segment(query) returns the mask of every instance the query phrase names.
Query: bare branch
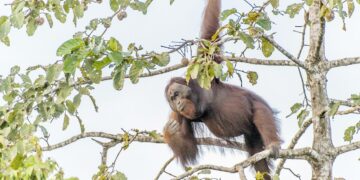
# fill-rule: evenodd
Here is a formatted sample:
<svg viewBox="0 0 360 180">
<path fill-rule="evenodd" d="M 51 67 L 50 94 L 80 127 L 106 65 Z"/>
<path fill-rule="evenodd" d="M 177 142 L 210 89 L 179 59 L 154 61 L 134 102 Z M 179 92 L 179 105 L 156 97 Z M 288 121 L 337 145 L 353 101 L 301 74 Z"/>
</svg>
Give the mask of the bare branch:
<svg viewBox="0 0 360 180">
<path fill-rule="evenodd" d="M 341 105 L 351 107 L 355 107 L 355 105 L 349 100 L 341 100 L 335 99 L 331 99 L 329 100 L 333 103 L 338 103 L 338 101 Z"/>
<path fill-rule="evenodd" d="M 294 149 L 295 146 L 300 138 L 305 132 L 307 129 L 312 123 L 312 119 L 310 118 L 304 122 L 302 126 L 297 132 L 292 139 L 290 143 L 287 148 L 288 149 Z M 286 160 L 287 159 L 281 159 L 276 168 L 275 173 L 276 174 L 280 174 L 281 171 Z"/>
<path fill-rule="evenodd" d="M 305 38 L 307 23 L 307 21 L 309 20 L 305 19 L 305 24 L 304 22 L 303 28 L 301 34 L 301 42 L 299 51 L 297 57 L 297 59 L 300 59 L 303 49 L 305 45 Z M 306 92 L 306 88 L 302 73 L 300 67 L 297 67 L 300 78 L 302 85 L 303 92 L 305 100 L 305 103 L 307 107 L 309 106 L 309 102 Z M 306 14 L 308 13 L 306 12 L 305 12 Z"/>
<path fill-rule="evenodd" d="M 182 64 L 176 64 L 174 65 L 157 70 L 150 72 L 144 73 L 140 75 L 138 76 L 140 77 L 149 77 L 158 75 L 173 71 L 180 69 L 184 67 L 186 67 L 186 65 Z M 106 76 L 101 79 L 101 81 L 105 81 L 110 80 L 113 78 L 110 76 Z M 80 84 L 86 84 L 91 83 L 91 81 L 87 81 L 83 83 Z M 126 74 L 125 78 L 129 78 L 131 76 L 127 75 Z"/>
<path fill-rule="evenodd" d="M 240 180 L 247 180 L 247 179 L 244 172 L 244 168 L 240 167 L 239 168 L 238 170 L 239 174 Z"/>
<path fill-rule="evenodd" d="M 349 114 L 354 113 L 357 111 L 357 112 L 360 111 L 360 106 L 354 106 L 356 107 L 352 107 L 346 110 L 342 111 L 337 111 L 337 113 L 335 114 L 341 115 L 345 115 Z"/>
<path fill-rule="evenodd" d="M 158 180 L 163 172 L 165 172 L 166 167 L 176 158 L 174 156 L 172 157 L 168 160 L 167 160 L 163 166 L 160 170 L 159 172 L 155 178 L 155 180 Z"/>
<path fill-rule="evenodd" d="M 245 63 L 258 65 L 262 65 L 279 66 L 296 66 L 298 65 L 293 62 L 288 60 L 272 60 L 262 59 L 254 58 L 238 57 L 234 57 L 226 56 L 228 57 L 224 57 L 224 59 L 228 59 L 230 61 Z"/>
<path fill-rule="evenodd" d="M 340 146 L 333 149 L 335 150 L 332 151 L 332 155 L 336 156 L 347 152 L 360 149 L 360 141 L 356 141 L 358 142 L 351 143 L 347 145 Z"/>
<path fill-rule="evenodd" d="M 193 174 L 201 170 L 207 169 L 225 172 L 231 173 L 235 173 L 239 172 L 239 169 L 243 168 L 243 169 L 263 159 L 267 158 L 271 155 L 271 151 L 269 150 L 265 150 L 263 151 L 255 154 L 242 162 L 231 167 L 227 167 L 214 165 L 200 165 L 193 168 L 191 170 L 184 173 L 176 177 L 175 179 L 182 179 L 192 175 Z M 292 159 L 306 159 L 311 158 L 316 160 L 320 160 L 320 156 L 315 151 L 310 148 L 302 148 L 300 149 L 284 150 L 280 150 L 279 157 L 283 158 Z"/>
<path fill-rule="evenodd" d="M 283 167 L 283 169 L 290 171 L 292 174 L 300 180 L 301 180 L 301 176 L 300 175 L 296 173 L 290 168 Z"/>
<path fill-rule="evenodd" d="M 53 145 L 42 147 L 43 152 L 44 151 L 49 151 L 60 148 L 75 142 L 81 139 L 92 137 L 93 138 L 103 138 L 107 139 L 116 140 L 117 144 L 123 142 L 123 134 L 112 134 L 101 132 L 85 132 L 87 133 L 80 134 L 72 137 L 62 142 Z M 199 138 L 197 140 L 200 145 L 209 145 L 222 147 L 236 149 L 244 151 L 246 146 L 242 143 L 237 142 L 233 141 L 225 141 L 220 139 L 210 138 Z M 144 135 L 139 135 L 134 138 L 132 134 L 128 136 L 135 139 L 133 140 L 137 142 L 156 143 L 165 143 L 162 136 L 156 139 L 152 137 Z"/>
<path fill-rule="evenodd" d="M 338 67 L 351 65 L 356 64 L 360 64 L 360 57 L 348 57 L 350 58 L 345 58 L 329 61 L 327 64 L 327 69 L 330 70 L 330 69 Z"/>
<path fill-rule="evenodd" d="M 307 70 L 307 69 L 303 63 L 304 62 L 302 62 L 297 58 L 291 54 L 291 53 L 287 51 L 275 41 L 270 37 L 265 35 L 262 35 L 262 37 L 266 39 L 268 41 L 278 50 L 284 55 L 287 57 L 296 64 L 300 67 L 306 70 Z"/>
</svg>

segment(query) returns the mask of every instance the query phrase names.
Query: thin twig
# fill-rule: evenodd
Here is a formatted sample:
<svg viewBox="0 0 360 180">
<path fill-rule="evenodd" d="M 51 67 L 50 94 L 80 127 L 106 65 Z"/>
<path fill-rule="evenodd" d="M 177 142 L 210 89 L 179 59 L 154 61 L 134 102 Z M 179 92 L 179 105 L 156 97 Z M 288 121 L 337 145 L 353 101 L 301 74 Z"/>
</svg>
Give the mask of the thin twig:
<svg viewBox="0 0 360 180">
<path fill-rule="evenodd" d="M 304 46 L 305 42 L 305 37 L 307 24 L 307 20 L 305 20 L 305 22 L 303 26 L 303 29 L 301 33 L 301 42 L 300 49 L 297 56 L 297 59 L 300 59 Z M 303 78 L 302 73 L 299 67 L 297 67 L 299 75 L 301 80 L 303 93 L 304 95 L 306 107 L 310 106 L 309 103 L 309 101 L 307 97 L 306 88 L 305 83 Z M 307 13 L 306 11 L 305 13 Z"/>
<path fill-rule="evenodd" d="M 163 172 L 165 172 L 165 171 L 167 167 L 175 158 L 174 156 L 172 157 L 166 161 L 155 178 L 155 180 L 158 180 Z"/>
<path fill-rule="evenodd" d="M 312 119 L 311 118 L 307 120 L 302 124 L 302 126 L 296 133 L 293 137 L 290 143 L 287 148 L 288 149 L 294 149 L 295 146 L 300 138 L 304 134 L 307 129 L 312 123 Z M 275 171 L 275 174 L 280 174 L 281 171 L 286 160 L 287 159 L 281 159 L 278 164 Z"/>
<path fill-rule="evenodd" d="M 282 168 L 289 171 L 292 173 L 292 174 L 300 180 L 301 180 L 301 176 L 293 171 L 292 169 L 285 167 Z"/>
<path fill-rule="evenodd" d="M 287 51 L 275 41 L 271 37 L 264 35 L 261 36 L 268 41 L 277 49 L 284 55 L 287 57 L 296 64 L 300 67 L 306 70 L 307 72 L 308 70 L 303 63 L 304 62 L 302 62 L 297 58 L 291 54 L 291 53 Z"/>
<path fill-rule="evenodd" d="M 57 143 L 53 145 L 42 147 L 43 152 L 44 151 L 49 151 L 64 147 L 81 139 L 88 138 L 95 138 L 93 137 L 104 138 L 114 140 L 115 140 L 120 143 L 123 141 L 123 134 L 113 134 L 101 132 L 84 132 L 86 133 L 79 134 L 61 142 Z M 206 145 L 217 146 L 227 148 L 235 149 L 244 151 L 246 146 L 242 143 L 237 142 L 233 141 L 225 141 L 220 139 L 210 138 L 198 138 L 197 141 L 199 145 Z M 138 142 L 155 143 L 165 143 L 162 136 L 160 134 L 160 137 L 156 138 L 156 139 L 150 136 L 144 135 L 139 135 L 133 140 Z M 134 136 L 130 135 L 129 135 L 131 139 Z"/>
</svg>

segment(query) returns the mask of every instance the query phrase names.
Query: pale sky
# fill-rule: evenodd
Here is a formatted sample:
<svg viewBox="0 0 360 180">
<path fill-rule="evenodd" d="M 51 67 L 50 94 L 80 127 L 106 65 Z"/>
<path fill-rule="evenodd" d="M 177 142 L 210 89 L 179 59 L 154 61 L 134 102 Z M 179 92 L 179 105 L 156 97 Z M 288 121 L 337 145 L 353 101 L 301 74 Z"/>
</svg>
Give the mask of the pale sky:
<svg viewBox="0 0 360 180">
<path fill-rule="evenodd" d="M 79 111 L 87 131 L 101 131 L 115 134 L 121 132 L 121 128 L 129 130 L 133 128 L 144 130 L 161 130 L 167 119 L 170 109 L 165 99 L 163 91 L 167 82 L 171 77 L 184 75 L 185 69 L 149 78 L 140 79 L 140 83 L 133 85 L 127 80 L 123 91 L 117 91 L 112 88 L 112 82 L 105 82 L 97 86 L 93 93 L 101 110 L 96 114 L 88 98 L 84 98 Z M 165 51 L 159 46 L 183 39 L 193 39 L 198 37 L 204 0 L 176 0 L 173 6 L 169 6 L 169 0 L 154 1 L 150 7 L 146 16 L 138 12 L 128 11 L 128 18 L 121 22 L 115 20 L 105 37 L 115 36 L 125 46 L 132 42 L 143 45 L 146 50 Z M 79 21 L 78 27 L 74 27 L 69 16 L 67 24 L 55 23 L 54 29 L 50 29 L 46 23 L 38 29 L 34 37 L 27 37 L 25 29 L 12 31 L 10 35 L 11 41 L 10 48 L 0 44 L 0 75 L 8 74 L 11 66 L 20 65 L 23 69 L 31 65 L 52 63 L 59 59 L 56 55 L 56 49 L 65 41 L 71 38 L 75 32 L 82 31 L 89 20 L 95 17 L 106 17 L 112 13 L 107 2 L 102 5 L 92 5 L 85 14 L 85 18 Z M 257 71 L 259 75 L 258 85 L 253 86 L 245 81 L 244 87 L 251 90 L 264 97 L 272 107 L 280 111 L 281 136 L 284 141 L 283 147 L 287 147 L 288 142 L 298 129 L 296 117 L 284 118 L 289 114 L 291 105 L 302 100 L 302 91 L 297 69 L 293 67 L 271 67 L 239 64 L 240 69 Z M 156 175 L 165 161 L 172 156 L 170 149 L 164 144 L 135 143 L 125 151 L 121 153 L 116 165 L 116 169 L 126 174 L 129 179 L 153 179 Z M 91 140 L 82 140 L 60 149 L 45 153 L 46 157 L 54 158 L 64 170 L 66 177 L 76 176 L 82 179 L 89 179 L 95 173 L 100 162 L 101 147 Z M 353 17 L 347 21 L 347 32 L 343 31 L 341 22 L 338 18 L 327 25 L 326 38 L 326 51 L 328 60 L 346 57 L 359 56 L 360 28 L 360 6 L 356 5 Z M 344 67 L 333 70 L 328 73 L 328 93 L 330 98 L 345 99 L 353 93 L 359 93 L 358 81 L 360 76 L 359 65 Z M 272 32 L 277 32 L 274 37 L 277 42 L 293 54 L 297 54 L 300 43 L 300 35 L 293 32 L 295 25 L 303 25 L 301 14 L 294 19 L 290 19 L 286 16 L 275 17 Z M 360 151 L 354 151 L 338 157 L 333 165 L 333 176 L 349 179 L 356 179 L 360 170 Z M 232 166 L 245 158 L 245 153 L 236 151 L 225 155 L 218 153 L 204 153 L 199 163 Z M 62 117 L 49 125 L 50 139 L 51 144 L 57 143 L 79 133 L 79 128 L 76 120 L 73 118 L 67 131 L 62 131 Z M 345 144 L 342 139 L 344 130 L 358 121 L 359 117 L 347 115 L 331 120 L 332 124 L 333 141 L 336 146 Z M 301 174 L 302 179 L 311 179 L 311 169 L 306 161 L 288 160 L 284 167 L 292 168 L 296 173 Z M 249 7 L 242 1 L 223 1 L 223 10 L 234 7 L 245 11 Z M 312 125 L 296 147 L 307 147 L 312 145 Z M 169 172 L 180 175 L 183 171 L 179 163 L 173 162 L 168 168 Z M 213 177 L 224 179 L 238 179 L 238 174 L 213 173 Z M 238 53 L 242 51 L 243 45 L 225 45 L 225 51 L 230 51 Z M 111 163 L 121 146 L 117 146 L 109 152 L 108 163 Z M 11 1 L 7 0 L 0 4 L 0 15 L 8 15 L 10 9 L 2 4 Z M 263 58 L 261 51 L 252 51 L 245 54 L 249 57 Z M 297 179 L 286 170 L 282 170 L 281 179 Z M 286 59 L 279 52 L 275 52 L 270 59 Z M 172 55 L 171 64 L 179 63 L 181 58 L 177 55 Z M 227 82 L 239 85 L 239 80 L 235 77 Z M 294 1 L 280 1 L 282 8 Z M 252 171 L 247 171 L 248 178 L 253 177 Z M 164 174 L 161 179 L 170 179 L 168 175 Z M 304 55 L 308 51 L 305 47 Z"/>
</svg>

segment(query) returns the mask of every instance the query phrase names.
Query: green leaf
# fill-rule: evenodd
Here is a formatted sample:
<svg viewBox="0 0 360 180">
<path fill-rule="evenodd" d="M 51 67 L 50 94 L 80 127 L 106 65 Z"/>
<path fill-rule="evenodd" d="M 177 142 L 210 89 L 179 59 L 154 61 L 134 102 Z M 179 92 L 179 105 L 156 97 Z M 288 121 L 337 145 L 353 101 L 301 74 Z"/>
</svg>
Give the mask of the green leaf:
<svg viewBox="0 0 360 180">
<path fill-rule="evenodd" d="M 343 5 L 342 0 L 335 0 L 336 4 L 338 8 L 339 17 L 340 16 L 343 20 L 345 18 L 343 10 Z"/>
<path fill-rule="evenodd" d="M 94 70 L 89 73 L 89 77 L 92 82 L 96 84 L 99 84 L 101 81 L 102 75 L 102 71 L 100 70 Z"/>
<path fill-rule="evenodd" d="M 130 4 L 130 7 L 134 10 L 142 12 L 144 14 L 148 13 L 147 12 L 148 3 L 145 3 L 140 1 L 134 1 L 134 2 Z M 147 2 L 150 1 L 148 0 L 147 0 Z"/>
<path fill-rule="evenodd" d="M 303 123 L 303 122 L 308 115 L 309 115 L 309 111 L 305 110 L 307 109 L 302 109 L 304 110 L 301 110 L 297 117 L 298 121 L 298 126 L 301 127 Z"/>
<path fill-rule="evenodd" d="M 61 84 L 60 87 L 59 91 L 58 91 L 56 103 L 59 104 L 63 102 L 71 93 L 73 89 L 73 87 L 68 85 L 64 83 L 65 84 Z"/>
<path fill-rule="evenodd" d="M 119 9 L 119 5 L 118 0 L 111 0 L 109 1 L 111 9 L 115 12 Z"/>
<path fill-rule="evenodd" d="M 305 0 L 306 5 L 311 6 L 313 2 L 313 0 Z"/>
<path fill-rule="evenodd" d="M 84 43 L 82 39 L 76 38 L 77 39 L 72 39 L 68 40 L 61 45 L 57 50 L 57 56 L 63 56 L 69 54 L 74 50 L 84 46 Z"/>
<path fill-rule="evenodd" d="M 35 35 L 34 34 L 38 26 L 35 19 L 31 18 L 30 19 L 28 22 L 26 27 L 27 31 L 26 31 L 29 36 Z"/>
<path fill-rule="evenodd" d="M 55 18 L 61 22 L 61 23 L 65 23 L 66 21 L 66 14 L 58 9 L 55 9 L 54 13 L 55 11 Z"/>
<path fill-rule="evenodd" d="M 337 102 L 335 103 L 331 103 L 330 106 L 329 117 L 330 115 L 333 119 L 338 110 L 341 104 L 341 102 Z"/>
<path fill-rule="evenodd" d="M 291 113 L 285 117 L 287 118 L 299 111 L 303 106 L 301 103 L 296 103 L 290 107 Z"/>
<path fill-rule="evenodd" d="M 121 45 L 115 38 L 111 37 L 107 43 L 108 50 L 109 49 L 112 51 L 122 51 L 122 47 Z"/>
<path fill-rule="evenodd" d="M 75 177 L 71 177 L 69 178 L 64 179 L 66 180 L 79 180 L 79 178 Z"/>
<path fill-rule="evenodd" d="M 353 137 L 356 132 L 355 126 L 351 126 L 349 127 L 345 130 L 344 137 L 343 136 L 344 141 L 346 141 L 351 142 L 353 139 Z"/>
<path fill-rule="evenodd" d="M 21 10 L 20 12 L 12 14 L 11 18 L 11 22 L 15 28 L 16 28 L 20 29 L 24 24 L 25 17 L 23 12 Z"/>
<path fill-rule="evenodd" d="M 73 103 L 76 108 L 78 108 L 80 106 L 82 94 L 80 93 L 76 95 L 75 95 L 73 99 Z"/>
<path fill-rule="evenodd" d="M 63 64 L 54 64 L 50 66 L 47 71 L 46 78 L 46 79 L 50 84 L 59 77 L 60 74 L 63 69 Z"/>
<path fill-rule="evenodd" d="M 74 16 L 77 16 L 75 17 L 80 18 L 84 16 L 84 5 L 81 3 L 79 4 L 73 8 Z"/>
<path fill-rule="evenodd" d="M 234 67 L 232 63 L 230 61 L 226 60 L 227 72 L 229 73 L 229 77 L 230 75 L 231 77 L 234 72 Z"/>
<path fill-rule="evenodd" d="M 170 0 L 170 5 L 172 5 L 173 4 L 175 0 Z"/>
<path fill-rule="evenodd" d="M 258 74 L 256 72 L 252 71 L 248 71 L 247 74 L 247 78 L 248 78 L 250 83 L 253 85 L 257 84 L 258 76 Z"/>
<path fill-rule="evenodd" d="M 8 36 L 6 35 L 8 35 L 10 31 L 11 25 L 10 20 L 9 22 L 8 17 L 4 16 L 1 16 L 0 19 L 0 39 L 2 39 L 6 37 Z"/>
<path fill-rule="evenodd" d="M 113 175 L 111 176 L 111 180 L 127 180 L 127 176 L 126 178 L 125 174 L 122 173 L 118 171 Z"/>
<path fill-rule="evenodd" d="M 158 134 L 156 130 L 151 131 L 149 132 L 149 136 L 155 139 L 159 139 L 161 136 L 160 137 L 159 132 Z"/>
<path fill-rule="evenodd" d="M 291 17 L 289 18 L 294 18 L 296 14 L 298 14 L 301 9 L 302 8 L 304 3 L 295 3 L 290 5 L 289 5 L 286 10 L 285 13 L 289 15 Z"/>
<path fill-rule="evenodd" d="M 265 176 L 266 173 L 264 172 L 257 171 L 255 175 L 255 180 L 265 180 L 264 176 Z"/>
<path fill-rule="evenodd" d="M 347 0 L 347 4 L 349 17 L 351 17 L 354 11 L 354 7 L 355 8 L 353 0 Z"/>
<path fill-rule="evenodd" d="M 274 47 L 271 43 L 264 38 L 261 38 L 262 42 L 262 47 L 261 47 L 263 55 L 266 57 L 270 57 L 274 51 L 275 48 Z"/>
<path fill-rule="evenodd" d="M 164 66 L 168 65 L 169 61 L 170 63 L 170 58 L 169 53 L 165 52 L 164 52 L 160 54 L 157 54 L 153 57 L 152 62 L 159 66 L 163 67 Z"/>
<path fill-rule="evenodd" d="M 66 130 L 69 124 L 69 120 L 70 120 L 68 115 L 66 114 L 65 113 L 64 117 L 62 130 Z"/>
<path fill-rule="evenodd" d="M 273 8 L 276 9 L 279 5 L 279 0 L 270 0 L 270 2 Z"/>
<path fill-rule="evenodd" d="M 233 9 L 229 9 L 225 10 L 221 13 L 220 20 L 223 21 L 229 17 L 231 15 L 237 13 L 237 9 L 235 8 L 231 8 Z"/>
<path fill-rule="evenodd" d="M 360 95 L 354 94 L 351 95 L 351 100 L 354 105 L 360 105 Z"/>
<path fill-rule="evenodd" d="M 112 53 L 108 54 L 108 58 L 117 65 L 121 64 L 123 60 L 123 56 L 121 52 L 110 52 Z"/>
<path fill-rule="evenodd" d="M 201 65 L 197 63 L 195 64 L 194 64 L 191 70 L 190 74 L 192 79 L 196 79 L 198 77 L 200 66 Z"/>
<path fill-rule="evenodd" d="M 76 107 L 72 101 L 68 100 L 65 101 L 65 102 L 67 109 L 70 114 L 74 115 L 75 111 L 76 111 Z"/>
<path fill-rule="evenodd" d="M 45 15 L 48 23 L 51 29 L 53 27 L 53 23 L 52 16 L 48 13 L 45 14 Z"/>
<path fill-rule="evenodd" d="M 101 70 L 102 69 L 108 65 L 112 62 L 110 59 L 111 58 L 106 57 L 100 61 L 95 61 L 92 66 L 94 68 L 97 70 Z"/>
<path fill-rule="evenodd" d="M 257 19 L 256 24 L 257 24 L 261 27 L 266 30 L 270 30 L 271 28 L 271 22 L 269 18 L 270 17 L 265 16 L 267 15 L 262 15 L 261 17 Z"/>
<path fill-rule="evenodd" d="M 0 41 L 6 45 L 6 46 L 10 46 L 10 40 L 8 36 L 5 37 L 1 39 L 0 40 Z"/>
<path fill-rule="evenodd" d="M 63 69 L 64 73 L 68 73 L 73 74 L 75 72 L 76 68 L 80 62 L 80 60 L 77 60 L 75 56 L 67 56 L 64 62 L 64 64 Z"/>
<path fill-rule="evenodd" d="M 239 32 L 239 36 L 241 40 L 245 43 L 246 47 L 251 48 L 249 49 L 253 49 L 255 48 L 254 43 L 254 42 L 253 38 L 249 35 L 245 33 L 241 32 Z"/>
<path fill-rule="evenodd" d="M 21 68 L 17 65 L 16 65 L 12 67 L 11 67 L 10 71 L 10 75 L 13 76 L 19 73 L 20 69 Z"/>
<path fill-rule="evenodd" d="M 124 84 L 125 77 L 126 71 L 126 67 L 125 65 L 121 65 L 121 66 L 116 68 L 113 78 L 113 85 L 116 90 L 121 90 L 123 88 Z"/>
<path fill-rule="evenodd" d="M 38 126 L 40 129 L 44 137 L 49 137 L 50 135 L 47 130 L 44 126 L 38 125 Z"/>
<path fill-rule="evenodd" d="M 17 154 L 13 160 L 11 162 L 10 167 L 15 170 L 16 170 L 20 167 L 22 163 L 25 158 L 26 157 L 22 154 L 17 153 Z"/>
<path fill-rule="evenodd" d="M 222 74 L 222 65 L 217 63 L 213 63 L 214 75 L 216 78 L 220 78 Z"/>
<path fill-rule="evenodd" d="M 24 6 L 25 8 L 25 4 L 26 2 L 24 1 L 16 1 L 16 3 L 13 3 L 11 9 L 12 9 L 12 13 L 17 13 L 23 11 Z"/>
<path fill-rule="evenodd" d="M 272 180 L 280 180 L 280 178 L 278 174 L 274 174 L 276 175 L 273 175 Z"/>
<path fill-rule="evenodd" d="M 138 61 L 135 61 L 132 65 L 130 69 L 129 75 L 130 77 L 131 82 L 134 84 L 138 83 L 139 79 L 139 75 L 142 73 L 143 69 L 142 63 Z"/>
</svg>

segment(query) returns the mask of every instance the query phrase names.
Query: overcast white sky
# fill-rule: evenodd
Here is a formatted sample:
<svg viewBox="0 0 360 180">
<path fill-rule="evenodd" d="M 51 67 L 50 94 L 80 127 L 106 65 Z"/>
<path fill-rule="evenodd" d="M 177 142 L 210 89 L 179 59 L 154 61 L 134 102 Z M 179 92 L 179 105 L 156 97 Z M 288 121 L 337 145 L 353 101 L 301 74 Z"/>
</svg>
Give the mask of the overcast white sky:
<svg viewBox="0 0 360 180">
<path fill-rule="evenodd" d="M 95 113 L 89 100 L 84 98 L 80 110 L 80 114 L 84 121 L 87 131 L 99 131 L 111 133 L 120 133 L 122 128 L 127 129 L 136 128 L 146 130 L 156 130 L 161 131 L 170 110 L 164 96 L 163 90 L 167 82 L 171 77 L 184 75 L 185 69 L 154 77 L 141 79 L 139 83 L 134 85 L 127 80 L 123 91 L 114 91 L 111 81 L 97 85 L 93 93 L 100 108 L 100 113 Z M 105 36 L 113 36 L 119 39 L 123 45 L 135 42 L 143 45 L 144 49 L 162 51 L 161 45 L 169 45 L 171 41 L 196 38 L 198 35 L 202 11 L 205 0 L 176 0 L 173 6 L 169 6 L 169 0 L 162 0 L 153 2 L 146 16 L 137 12 L 129 11 L 127 19 L 121 22 L 114 21 L 113 26 Z M 70 20 L 65 25 L 56 23 L 54 29 L 49 29 L 47 24 L 39 28 L 34 37 L 27 37 L 24 29 L 19 31 L 13 30 L 10 35 L 11 41 L 11 48 L 0 44 L 0 75 L 7 75 L 12 65 L 19 65 L 24 68 L 37 64 L 49 64 L 57 60 L 56 50 L 59 45 L 71 37 L 77 31 L 81 31 L 90 19 L 97 17 L 104 17 L 112 14 L 106 0 L 102 5 L 92 5 L 85 14 L 86 18 L 80 20 L 78 27 L 74 27 Z M 296 117 L 285 118 L 291 105 L 302 100 L 302 93 L 300 80 L 296 68 L 282 67 L 270 67 L 239 64 L 240 69 L 257 71 L 260 79 L 255 87 L 245 82 L 245 87 L 257 93 L 266 99 L 270 105 L 280 111 L 279 115 L 284 143 L 283 147 L 287 146 L 289 140 L 298 129 Z M 158 145 L 141 143 L 134 143 L 126 151 L 121 153 L 116 165 L 116 169 L 125 173 L 129 179 L 153 179 L 165 161 L 173 155 L 167 146 L 163 144 Z M 82 179 L 89 179 L 95 173 L 100 162 L 101 147 L 89 139 L 79 141 L 61 149 L 46 153 L 46 155 L 56 160 L 64 170 L 67 177 L 76 176 Z M 360 28 L 360 6 L 356 6 L 354 17 L 347 21 L 347 32 L 343 31 L 341 21 L 337 19 L 327 25 L 326 38 L 326 50 L 328 60 L 344 57 L 359 56 Z M 360 65 L 345 67 L 330 71 L 328 75 L 328 95 L 333 98 L 346 99 L 352 93 L 359 93 Z M 286 16 L 274 18 L 273 32 L 277 32 L 275 38 L 278 43 L 294 54 L 298 52 L 300 35 L 293 32 L 294 26 L 302 24 L 302 14 L 295 19 L 290 19 Z M 356 179 L 360 170 L 360 150 L 341 156 L 335 161 L 333 173 L 334 177 L 343 177 L 347 179 Z M 70 127 L 65 132 L 61 131 L 62 119 L 57 119 L 50 125 L 51 143 L 56 143 L 79 133 L 79 128 L 75 118 L 70 123 Z M 207 163 L 231 166 L 245 158 L 244 153 L 236 152 L 225 156 L 217 153 L 204 153 L 200 163 Z M 357 122 L 360 118 L 353 116 L 343 116 L 332 121 L 334 144 L 339 145 L 344 144 L 342 139 L 345 128 Z M 311 175 L 310 167 L 305 161 L 287 161 L 286 166 L 301 174 L 302 179 L 310 179 Z M 223 9 L 235 7 L 241 10 L 249 7 L 242 1 L 224 1 Z M 312 146 L 311 127 L 296 147 Z M 238 179 L 237 174 L 214 173 L 213 177 L 224 179 Z M 179 174 L 183 171 L 178 163 L 174 162 L 169 166 L 169 171 L 174 174 Z M 224 50 L 239 53 L 244 48 L 239 45 L 227 45 Z M 0 15 L 8 15 L 9 8 L 2 5 L 11 0 L 1 1 L 0 10 Z M 296 179 L 288 171 L 282 170 L 281 179 Z M 247 57 L 254 57 L 263 58 L 262 54 L 256 51 L 247 53 Z M 110 151 L 109 164 L 120 147 L 116 147 Z M 274 59 L 284 59 L 285 57 L 276 52 L 270 57 Z M 174 55 L 170 63 L 179 63 L 180 56 Z M 234 77 L 228 83 L 240 84 L 238 79 Z M 281 6 L 289 4 L 294 1 L 281 1 Z M 169 179 L 168 175 L 162 175 L 163 179 Z M 253 176 L 251 172 L 247 172 L 249 177 Z"/>
</svg>

